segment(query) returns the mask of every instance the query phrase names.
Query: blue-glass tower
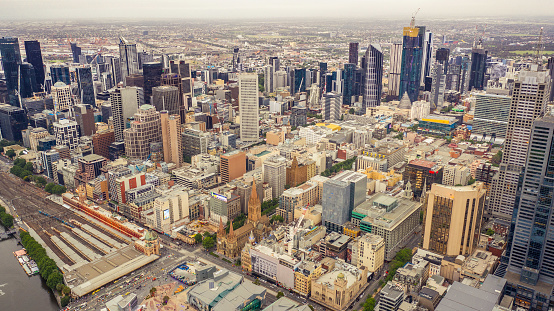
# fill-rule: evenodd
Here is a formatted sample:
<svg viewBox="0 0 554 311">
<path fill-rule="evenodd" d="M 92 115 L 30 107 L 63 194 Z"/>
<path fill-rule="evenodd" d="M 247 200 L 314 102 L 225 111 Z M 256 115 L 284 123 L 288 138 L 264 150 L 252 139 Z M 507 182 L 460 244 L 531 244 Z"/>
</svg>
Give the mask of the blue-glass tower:
<svg viewBox="0 0 554 311">
<path fill-rule="evenodd" d="M 404 27 L 403 34 L 403 45 L 399 93 L 399 97 L 403 96 L 406 92 L 412 102 L 417 101 L 419 93 L 420 82 L 422 70 L 423 48 L 425 32 L 425 27 L 416 27 L 412 25 L 409 27 Z"/>
<path fill-rule="evenodd" d="M 76 68 L 77 79 L 79 95 L 81 98 L 82 104 L 88 105 L 95 106 L 95 96 L 93 82 L 92 71 L 90 66 L 80 67 Z"/>
<path fill-rule="evenodd" d="M 348 63 L 344 65 L 343 77 L 344 81 L 343 98 L 343 105 L 348 105 L 349 107 L 352 103 L 352 97 L 354 94 L 355 77 L 355 73 L 356 65 L 352 63 Z"/>
<path fill-rule="evenodd" d="M 295 94 L 299 92 L 305 92 L 306 90 L 306 69 L 304 68 L 296 68 L 298 69 L 294 69 L 294 90 L 293 94 Z"/>
<path fill-rule="evenodd" d="M 33 96 L 33 92 L 39 91 L 35 88 L 37 87 L 36 79 L 35 70 L 32 64 L 26 62 L 19 65 L 19 73 L 20 77 L 19 86 L 19 90 L 21 98 L 28 98 Z"/>
<path fill-rule="evenodd" d="M 478 44 L 472 48 L 471 67 L 469 85 L 468 84 L 469 90 L 475 89 L 479 90 L 483 90 L 485 82 L 486 61 L 488 52 L 484 50 L 481 39 Z"/>
<path fill-rule="evenodd" d="M 39 92 L 44 90 L 45 76 L 44 65 L 42 57 L 40 43 L 37 41 L 24 41 L 27 62 L 31 64 L 34 68 L 35 75 L 36 81 L 35 85 L 33 88 L 35 92 Z"/>
<path fill-rule="evenodd" d="M 67 85 L 71 85 L 71 78 L 70 74 L 69 67 L 61 65 L 55 65 L 51 67 L 50 68 L 50 72 L 52 83 L 53 84 L 54 84 L 61 81 Z"/>
<path fill-rule="evenodd" d="M 2 67 L 3 67 L 6 80 L 9 101 L 10 105 L 19 107 L 20 105 L 16 92 L 18 88 L 18 76 L 19 66 L 21 63 L 21 57 L 18 38 L 2 37 L 0 40 L 0 55 L 2 58 Z"/>
</svg>

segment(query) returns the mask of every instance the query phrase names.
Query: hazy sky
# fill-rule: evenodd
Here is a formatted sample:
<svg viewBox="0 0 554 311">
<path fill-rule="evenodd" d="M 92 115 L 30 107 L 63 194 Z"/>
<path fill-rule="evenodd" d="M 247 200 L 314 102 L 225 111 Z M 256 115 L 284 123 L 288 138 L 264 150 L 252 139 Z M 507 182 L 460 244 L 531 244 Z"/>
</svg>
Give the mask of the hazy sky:
<svg viewBox="0 0 554 311">
<path fill-rule="evenodd" d="M 118 18 L 150 18 L 154 19 L 173 18 L 226 18 L 230 19 L 245 18 L 296 17 L 338 17 L 371 18 L 375 17 L 390 18 L 409 18 L 418 7 L 422 9 L 417 16 L 421 19 L 443 17 L 496 16 L 554 16 L 554 1 L 549 0 L 394 0 L 210 0 L 56 0 L 0 0 L 0 20 L 23 19 L 45 19 Z"/>
</svg>

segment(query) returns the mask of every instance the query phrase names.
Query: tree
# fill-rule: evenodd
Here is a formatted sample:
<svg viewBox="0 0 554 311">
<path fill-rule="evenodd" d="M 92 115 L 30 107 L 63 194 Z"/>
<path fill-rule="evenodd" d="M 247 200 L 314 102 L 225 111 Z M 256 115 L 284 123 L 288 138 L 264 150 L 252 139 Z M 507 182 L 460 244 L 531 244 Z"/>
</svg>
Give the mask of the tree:
<svg viewBox="0 0 554 311">
<path fill-rule="evenodd" d="M 62 296 L 60 303 L 61 301 L 61 307 L 63 308 L 67 306 L 69 304 L 70 300 L 70 296 L 64 296 L 63 298 Z"/>
<path fill-rule="evenodd" d="M 167 295 L 163 297 L 163 305 L 166 305 L 168 302 L 170 298 L 169 299 L 169 295 L 168 297 Z"/>
<path fill-rule="evenodd" d="M 58 185 L 54 185 L 54 187 L 52 189 L 52 193 L 55 194 L 60 195 L 66 192 L 66 187 L 64 186 Z"/>
<path fill-rule="evenodd" d="M 56 286 L 56 290 L 60 293 L 62 293 L 62 291 L 65 285 L 61 283 L 58 283 Z"/>
<path fill-rule="evenodd" d="M 202 235 L 199 233 L 197 233 L 194 237 L 196 245 L 197 244 L 198 244 L 202 242 Z"/>
<path fill-rule="evenodd" d="M 487 228 L 486 235 L 487 235 L 491 236 L 495 234 L 495 231 L 489 228 L 488 230 Z"/>
<path fill-rule="evenodd" d="M 279 291 L 276 296 L 277 300 L 278 299 L 284 296 L 284 293 L 280 291 Z"/>
<path fill-rule="evenodd" d="M 494 164 L 498 164 L 496 165 L 500 164 L 500 163 L 502 159 L 502 151 L 498 151 L 497 154 L 495 154 L 491 160 L 491 162 Z"/>
<path fill-rule="evenodd" d="M 47 286 L 52 289 L 55 289 L 57 285 L 58 284 L 62 282 L 63 282 L 63 278 L 60 273 L 56 271 L 56 272 L 51 273 L 47 280 Z"/>
<path fill-rule="evenodd" d="M 205 237 L 202 243 L 203 247 L 208 250 L 208 249 L 212 248 L 215 244 L 214 240 L 211 236 L 209 237 Z"/>
<path fill-rule="evenodd" d="M 13 225 L 13 219 L 14 219 L 12 215 L 5 213 L 3 213 L 0 217 L 3 225 L 7 228 L 11 228 Z"/>
<path fill-rule="evenodd" d="M 291 185 L 287 184 L 283 187 L 286 189 L 292 188 L 291 187 Z"/>
<path fill-rule="evenodd" d="M 310 311 L 314 311 L 314 307 L 312 305 L 308 305 L 308 307 L 312 310 Z"/>
<path fill-rule="evenodd" d="M 154 296 L 155 292 L 156 294 L 157 289 L 154 287 L 152 287 L 149 292 L 150 294 L 150 296 Z"/>
<path fill-rule="evenodd" d="M 273 215 L 270 220 L 272 222 L 270 223 L 279 222 L 284 222 L 284 218 L 280 215 Z"/>
<path fill-rule="evenodd" d="M 16 154 L 13 149 L 8 150 L 5 154 L 5 155 L 11 159 L 13 159 L 13 156 L 14 158 Z"/>
<path fill-rule="evenodd" d="M 35 182 L 42 187 L 44 187 L 45 186 L 47 182 L 45 178 L 41 176 L 38 176 L 35 178 Z"/>
<path fill-rule="evenodd" d="M 260 283 L 259 279 L 256 279 L 253 283 L 258 286 L 260 285 Z"/>
<path fill-rule="evenodd" d="M 29 162 L 25 163 L 25 164 L 23 168 L 25 168 L 23 169 L 31 172 L 35 169 L 34 168 L 33 163 Z"/>
<path fill-rule="evenodd" d="M 375 299 L 371 296 L 368 296 L 368 297 L 363 305 L 363 311 L 373 311 L 375 307 L 376 303 Z"/>
<path fill-rule="evenodd" d="M 15 160 L 14 161 L 14 166 L 18 166 L 22 168 L 24 168 L 24 167 L 26 163 L 27 162 L 23 159 L 19 158 Z"/>
<path fill-rule="evenodd" d="M 44 190 L 49 193 L 52 193 L 52 190 L 55 185 L 54 183 L 50 183 L 46 184 L 46 185 Z"/>
<path fill-rule="evenodd" d="M 355 114 L 355 109 L 354 108 L 350 108 L 349 110 L 349 114 Z"/>
<path fill-rule="evenodd" d="M 475 183 L 476 181 L 476 179 L 472 178 L 468 181 L 468 185 L 471 185 Z"/>
</svg>

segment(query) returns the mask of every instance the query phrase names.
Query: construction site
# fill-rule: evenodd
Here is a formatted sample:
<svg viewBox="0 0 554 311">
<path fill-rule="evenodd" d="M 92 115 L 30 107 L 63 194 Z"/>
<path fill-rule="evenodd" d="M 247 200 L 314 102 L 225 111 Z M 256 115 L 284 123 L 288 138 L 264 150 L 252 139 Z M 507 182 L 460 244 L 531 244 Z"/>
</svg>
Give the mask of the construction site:
<svg viewBox="0 0 554 311">
<path fill-rule="evenodd" d="M 49 194 L 40 189 L 9 174 L 2 172 L 0 176 L 0 197 L 5 203 L 13 206 L 18 217 L 36 240 L 43 245 L 49 254 L 66 276 L 72 276 L 71 280 L 65 280 L 71 288 L 77 290 L 73 295 L 81 296 L 123 275 L 114 274 L 112 270 L 118 270 L 127 273 L 157 259 L 158 256 L 145 256 L 134 248 L 134 242 L 143 238 L 144 233 L 143 229 L 120 218 L 115 217 L 101 208 L 80 203 L 75 196 L 68 193 L 57 203 L 50 199 Z M 84 290 L 80 283 L 88 283 Z M 91 280 L 92 277 L 98 277 L 98 282 Z M 81 270 L 90 272 L 81 275 Z"/>
</svg>

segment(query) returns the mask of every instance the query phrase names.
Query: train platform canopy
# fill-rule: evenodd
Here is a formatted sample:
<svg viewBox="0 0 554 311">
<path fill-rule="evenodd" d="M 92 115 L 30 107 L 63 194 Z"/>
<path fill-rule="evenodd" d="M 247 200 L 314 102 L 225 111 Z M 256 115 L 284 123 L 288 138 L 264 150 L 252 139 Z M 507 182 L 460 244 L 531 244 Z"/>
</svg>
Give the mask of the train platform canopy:
<svg viewBox="0 0 554 311">
<path fill-rule="evenodd" d="M 69 271 L 65 271 L 64 275 L 65 283 L 69 286 L 74 297 L 80 297 L 97 289 L 133 271 L 142 267 L 147 264 L 156 260 L 160 257 L 156 255 L 147 256 L 135 249 L 133 245 L 129 245 L 118 250 L 87 263 L 79 264 L 69 267 Z"/>
</svg>

